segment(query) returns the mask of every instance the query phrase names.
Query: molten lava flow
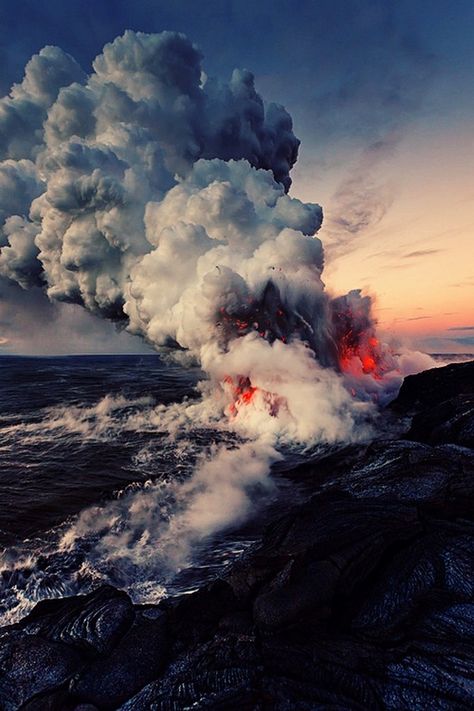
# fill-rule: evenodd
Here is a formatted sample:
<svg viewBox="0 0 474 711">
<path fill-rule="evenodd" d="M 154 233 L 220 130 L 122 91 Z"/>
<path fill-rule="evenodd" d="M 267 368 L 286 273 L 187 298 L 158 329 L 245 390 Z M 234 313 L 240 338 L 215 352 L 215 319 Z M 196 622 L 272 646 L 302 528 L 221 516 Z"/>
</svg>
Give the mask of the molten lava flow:
<svg viewBox="0 0 474 711">
<path fill-rule="evenodd" d="M 349 372 L 355 374 L 361 370 L 363 374 L 369 375 L 378 380 L 382 378 L 385 369 L 383 365 L 383 357 L 378 339 L 374 337 L 367 339 L 363 339 L 358 342 L 354 342 L 350 333 L 338 343 L 339 363 L 340 367 L 343 372 Z"/>
<path fill-rule="evenodd" d="M 339 364 L 341 371 L 355 376 L 368 375 L 377 380 L 382 380 L 385 374 L 391 367 L 391 363 L 387 360 L 387 356 L 381 344 L 375 335 L 369 335 L 363 332 L 355 335 L 353 330 L 349 329 L 346 333 L 341 336 L 337 345 L 339 360 Z"/>
<path fill-rule="evenodd" d="M 355 377 L 369 375 L 375 380 L 381 380 L 387 371 L 393 368 L 394 363 L 390 353 L 379 341 L 375 334 L 375 322 L 371 314 L 371 304 L 370 297 L 361 295 L 360 291 L 356 290 L 344 296 L 334 299 L 331 305 L 332 311 L 332 325 L 338 360 L 339 367 L 341 371 Z"/>
<path fill-rule="evenodd" d="M 253 399 L 259 389 L 251 384 L 249 377 L 239 376 L 235 380 L 230 376 L 225 376 L 224 383 L 226 384 L 232 398 L 232 401 L 229 407 L 230 416 L 235 416 L 242 405 L 248 405 Z"/>
<path fill-rule="evenodd" d="M 233 418 L 243 411 L 252 403 L 260 410 L 264 411 L 271 417 L 277 417 L 281 411 L 287 410 L 288 406 L 286 398 L 269 391 L 252 385 L 249 377 L 241 376 L 232 377 L 228 375 L 223 378 L 222 384 L 224 389 L 230 397 L 231 402 L 226 411 L 229 416 Z"/>
<path fill-rule="evenodd" d="M 306 345 L 314 358 L 323 368 L 331 368 L 343 374 L 345 387 L 356 398 L 368 396 L 376 400 L 380 381 L 384 380 L 388 373 L 396 369 L 396 364 L 388 348 L 378 340 L 375 329 L 376 325 L 371 312 L 372 304 L 370 297 L 362 295 L 359 289 L 327 302 L 327 309 L 318 310 L 316 304 L 311 312 L 302 306 L 297 309 L 285 302 L 278 286 L 269 280 L 259 298 L 242 299 L 233 303 L 232 308 L 220 307 L 216 315 L 216 325 L 220 334 L 221 345 L 225 350 L 231 341 L 242 338 L 253 332 L 272 345 L 279 340 L 291 348 L 300 341 Z M 273 416 L 284 406 L 284 401 L 273 393 L 253 386 L 250 377 L 237 375 L 228 376 L 222 382 L 231 403 L 226 410 L 229 415 L 234 418 L 252 402 L 257 409 L 262 408 Z"/>
</svg>

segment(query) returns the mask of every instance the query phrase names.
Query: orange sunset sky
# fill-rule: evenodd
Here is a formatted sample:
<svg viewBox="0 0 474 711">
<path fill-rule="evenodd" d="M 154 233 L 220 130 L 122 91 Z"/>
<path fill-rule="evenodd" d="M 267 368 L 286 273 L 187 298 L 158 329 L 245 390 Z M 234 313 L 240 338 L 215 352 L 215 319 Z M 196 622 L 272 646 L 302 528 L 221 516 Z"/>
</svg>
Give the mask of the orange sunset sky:
<svg viewBox="0 0 474 711">
<path fill-rule="evenodd" d="M 474 139 L 470 123 L 461 121 L 447 132 L 445 128 L 416 126 L 376 166 L 371 167 L 369 192 L 375 199 L 381 194 L 388 196 L 379 218 L 355 235 L 346 235 L 340 244 L 341 232 L 337 219 L 339 206 L 336 194 L 338 183 L 347 173 L 347 163 L 343 162 L 323 179 L 306 159 L 294 170 L 293 194 L 302 199 L 320 201 L 324 208 L 325 220 L 319 234 L 326 248 L 325 280 L 329 289 L 341 293 L 358 286 L 374 296 L 379 324 L 385 338 L 397 338 L 408 345 L 432 351 L 474 352 L 474 322 Z"/>
</svg>

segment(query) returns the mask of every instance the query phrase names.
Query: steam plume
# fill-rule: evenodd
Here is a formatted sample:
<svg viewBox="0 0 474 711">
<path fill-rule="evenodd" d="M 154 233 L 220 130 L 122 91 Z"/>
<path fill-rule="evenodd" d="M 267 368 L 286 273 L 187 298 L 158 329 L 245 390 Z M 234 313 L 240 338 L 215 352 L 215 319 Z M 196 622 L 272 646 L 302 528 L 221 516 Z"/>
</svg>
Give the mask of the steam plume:
<svg viewBox="0 0 474 711">
<path fill-rule="evenodd" d="M 208 375 L 199 404 L 185 404 L 148 413 L 148 420 L 171 431 L 196 426 L 225 426 L 248 442 L 212 453 L 183 485 L 172 485 L 177 514 L 165 524 L 158 523 L 161 491 L 155 488 L 82 514 L 60 544 L 66 549 L 88 533 L 101 538 L 94 548 L 96 559 L 131 559 L 136 565 L 155 555 L 159 541 L 161 558 L 182 565 L 193 542 L 245 516 L 251 503 L 250 489 L 257 484 L 269 486 L 269 469 L 283 447 L 360 439 L 368 435 L 374 400 L 393 394 L 402 378 L 398 362 L 377 338 L 369 299 L 356 290 L 336 299 L 326 292 L 322 278 L 324 259 L 322 243 L 315 235 L 322 223 L 321 207 L 289 197 L 290 171 L 297 158 L 299 140 L 293 135 L 291 118 L 282 106 L 263 103 L 250 72 L 235 70 L 227 84 L 207 77 L 202 70 L 200 51 L 182 34 L 165 32 L 156 36 L 128 31 L 103 49 L 88 78 L 69 54 L 48 46 L 28 62 L 24 79 L 0 103 L 0 240 L 0 274 L 26 289 L 41 286 L 50 299 L 80 304 L 96 315 L 117 321 L 158 348 L 171 347 L 196 359 Z"/>
</svg>

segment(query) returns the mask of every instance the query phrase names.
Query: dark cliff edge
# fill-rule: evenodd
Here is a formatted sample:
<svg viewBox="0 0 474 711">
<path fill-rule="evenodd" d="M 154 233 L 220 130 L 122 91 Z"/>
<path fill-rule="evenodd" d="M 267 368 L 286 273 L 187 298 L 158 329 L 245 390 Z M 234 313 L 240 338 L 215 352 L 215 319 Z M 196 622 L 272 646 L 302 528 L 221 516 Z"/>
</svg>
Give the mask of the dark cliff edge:
<svg viewBox="0 0 474 711">
<path fill-rule="evenodd" d="M 474 456 L 474 361 L 435 369 L 406 379 L 390 411 L 400 418 L 413 417 L 404 439 L 379 440 L 363 447 L 349 448 L 340 455 L 300 468 L 308 493 L 306 501 L 297 500 L 289 512 L 270 521 L 261 540 L 217 580 L 193 594 L 167 600 L 156 606 L 134 606 L 126 594 L 106 585 L 86 596 L 40 602 L 19 624 L 0 630 L 0 708 L 6 711 L 90 711 L 107 709 L 178 711 L 182 709 L 358 709 L 470 709 L 474 707 Z"/>
</svg>

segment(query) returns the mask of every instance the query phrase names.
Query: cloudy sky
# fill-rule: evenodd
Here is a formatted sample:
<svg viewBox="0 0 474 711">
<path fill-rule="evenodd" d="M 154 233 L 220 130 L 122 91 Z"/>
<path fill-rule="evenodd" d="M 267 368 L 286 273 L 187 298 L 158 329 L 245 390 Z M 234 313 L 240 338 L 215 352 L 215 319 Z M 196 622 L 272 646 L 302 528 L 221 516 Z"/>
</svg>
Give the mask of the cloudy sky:
<svg viewBox="0 0 474 711">
<path fill-rule="evenodd" d="M 325 218 L 320 234 L 326 249 L 325 281 L 329 289 L 339 292 L 361 286 L 375 296 L 380 325 L 388 338 L 398 338 L 431 351 L 474 352 L 474 251 L 472 240 L 474 223 L 473 136 L 474 5 L 471 0 L 316 0 L 248 2 L 244 0 L 153 0 L 42 0 L 2 0 L 0 7 L 1 94 L 7 94 L 12 84 L 22 80 L 26 61 L 45 45 L 57 45 L 74 57 L 87 74 L 103 46 L 128 29 L 155 32 L 174 29 L 185 33 L 201 48 L 206 74 L 227 80 L 235 67 L 249 69 L 255 74 L 257 91 L 267 100 L 283 104 L 293 117 L 294 131 L 301 141 L 298 161 L 292 172 L 292 196 L 322 204 Z M 38 289 L 27 292 L 3 279 L 0 283 L 0 344 L 8 352 L 125 352 L 145 349 L 140 341 L 72 305 L 51 305 Z"/>
</svg>

